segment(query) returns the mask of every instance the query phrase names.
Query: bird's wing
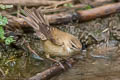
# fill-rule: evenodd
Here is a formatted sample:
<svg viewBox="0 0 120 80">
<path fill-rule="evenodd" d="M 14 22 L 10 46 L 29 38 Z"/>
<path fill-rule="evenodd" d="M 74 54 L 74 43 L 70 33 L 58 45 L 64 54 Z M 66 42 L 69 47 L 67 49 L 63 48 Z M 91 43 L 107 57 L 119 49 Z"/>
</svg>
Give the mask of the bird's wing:
<svg viewBox="0 0 120 80">
<path fill-rule="evenodd" d="M 24 16 L 20 14 L 21 17 L 24 18 L 25 21 L 32 27 L 33 27 L 33 28 L 35 31 L 38 37 L 42 39 L 43 40 L 47 40 L 48 39 L 53 40 L 52 35 L 50 29 L 50 27 L 48 21 L 45 17 L 46 16 L 42 14 L 40 10 L 36 10 L 35 8 L 31 10 L 25 7 L 24 10 L 21 11 L 24 11 L 25 16 Z M 27 17 L 28 18 L 25 17 L 26 15 Z"/>
</svg>

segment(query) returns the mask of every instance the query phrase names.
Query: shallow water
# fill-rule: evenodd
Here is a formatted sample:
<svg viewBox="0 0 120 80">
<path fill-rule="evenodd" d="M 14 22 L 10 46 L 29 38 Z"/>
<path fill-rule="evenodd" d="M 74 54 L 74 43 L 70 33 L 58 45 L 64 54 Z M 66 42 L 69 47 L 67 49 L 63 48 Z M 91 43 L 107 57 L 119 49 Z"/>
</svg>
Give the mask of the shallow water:
<svg viewBox="0 0 120 80">
<path fill-rule="evenodd" d="M 5 65 L 1 66 L 1 70 L 2 68 L 3 70 L 6 75 L 5 74 L 5 78 L 1 73 L 0 80 L 2 79 L 3 80 L 19 80 L 28 78 L 34 75 L 39 72 L 43 71 L 44 70 L 50 66 L 50 63 L 48 61 L 44 61 L 38 60 L 32 57 L 20 57 L 22 58 L 18 58 L 15 62 L 11 62 L 7 63 L 10 65 Z M 6 73 L 7 69 L 9 71 Z"/>
<path fill-rule="evenodd" d="M 120 56 L 119 58 L 120 54 L 120 48 L 115 47 L 111 46 L 112 47 L 108 46 L 107 47 L 106 52 L 104 48 L 104 54 L 102 51 L 100 55 L 99 51 L 100 52 L 101 49 L 97 48 L 95 48 L 99 50 L 93 50 L 94 55 L 96 53 L 97 56 L 99 52 L 99 55 L 100 56 L 105 56 L 105 58 L 99 58 L 101 57 L 97 58 L 99 57 L 96 58 L 91 57 L 90 59 L 90 57 L 83 60 L 78 60 L 80 61 L 76 63 L 78 64 L 76 64 L 70 69 L 59 76 L 55 77 L 52 79 L 50 80 L 119 80 L 120 78 Z M 103 49 L 103 46 L 100 47 Z M 87 52 L 90 53 L 90 51 Z M 111 49 L 111 47 L 112 48 L 114 49 Z M 109 48 L 110 48 L 110 49 L 107 49 Z"/>
</svg>

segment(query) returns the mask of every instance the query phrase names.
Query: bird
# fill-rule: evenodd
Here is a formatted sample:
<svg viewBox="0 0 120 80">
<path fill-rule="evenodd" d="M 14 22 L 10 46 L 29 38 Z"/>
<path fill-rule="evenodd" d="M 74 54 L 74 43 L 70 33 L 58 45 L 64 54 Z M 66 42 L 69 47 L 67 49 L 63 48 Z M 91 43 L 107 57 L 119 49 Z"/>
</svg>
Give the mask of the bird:
<svg viewBox="0 0 120 80">
<path fill-rule="evenodd" d="M 59 63 L 59 61 L 52 58 L 51 57 L 51 56 L 55 56 L 63 58 L 64 57 L 68 57 L 74 55 L 78 53 L 80 53 L 80 52 L 82 48 L 82 44 L 81 44 L 79 39 L 73 35 L 69 33 L 68 33 L 56 28 L 57 27 L 52 27 L 49 23 L 48 19 L 47 18 L 41 11 L 42 10 L 34 9 L 36 8 L 30 9 L 29 9 L 25 7 L 24 10 L 22 10 L 24 13 L 24 15 L 20 14 L 20 15 L 28 24 L 29 25 L 33 28 L 36 34 L 36 36 L 42 40 L 42 43 L 46 58 L 50 59 L 51 60 Z"/>
</svg>

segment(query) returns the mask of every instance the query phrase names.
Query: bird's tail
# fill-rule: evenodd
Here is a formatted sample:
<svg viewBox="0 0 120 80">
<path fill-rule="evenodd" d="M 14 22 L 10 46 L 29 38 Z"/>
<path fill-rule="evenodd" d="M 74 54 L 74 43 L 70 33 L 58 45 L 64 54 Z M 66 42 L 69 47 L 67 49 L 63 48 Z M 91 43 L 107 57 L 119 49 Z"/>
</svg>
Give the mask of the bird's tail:
<svg viewBox="0 0 120 80">
<path fill-rule="evenodd" d="M 34 31 L 35 31 L 37 36 L 43 40 L 50 39 L 52 37 L 50 29 L 49 23 L 45 16 L 45 15 L 42 14 L 41 11 L 34 8 L 31 10 L 25 7 L 23 11 L 22 9 L 20 10 L 25 12 L 22 12 L 26 15 L 24 16 L 20 14 L 21 17 L 24 18 L 25 21 L 32 27 L 33 27 Z M 28 17 L 25 17 L 26 16 Z"/>
</svg>

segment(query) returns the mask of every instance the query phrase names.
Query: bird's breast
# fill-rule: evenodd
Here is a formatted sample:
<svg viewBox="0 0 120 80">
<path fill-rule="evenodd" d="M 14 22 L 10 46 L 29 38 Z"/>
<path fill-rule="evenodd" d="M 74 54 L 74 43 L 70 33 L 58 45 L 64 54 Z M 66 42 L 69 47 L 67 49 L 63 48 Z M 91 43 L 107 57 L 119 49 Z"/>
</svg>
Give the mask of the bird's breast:
<svg viewBox="0 0 120 80">
<path fill-rule="evenodd" d="M 43 43 L 43 47 L 45 52 L 46 53 L 52 56 L 70 56 L 72 51 L 69 47 L 67 47 L 64 45 L 57 45 L 48 40 Z"/>
</svg>

